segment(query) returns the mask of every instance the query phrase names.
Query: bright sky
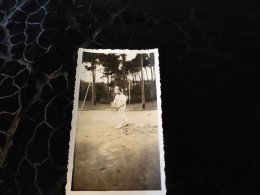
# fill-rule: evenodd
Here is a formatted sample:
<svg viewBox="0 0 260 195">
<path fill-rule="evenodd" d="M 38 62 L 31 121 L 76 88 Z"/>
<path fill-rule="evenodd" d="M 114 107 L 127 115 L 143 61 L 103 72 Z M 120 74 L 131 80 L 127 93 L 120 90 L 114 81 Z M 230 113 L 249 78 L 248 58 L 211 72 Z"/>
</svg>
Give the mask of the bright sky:
<svg viewBox="0 0 260 195">
<path fill-rule="evenodd" d="M 126 55 L 126 61 L 129 61 L 135 58 L 136 57 L 136 53 L 129 53 L 127 54 Z"/>
</svg>

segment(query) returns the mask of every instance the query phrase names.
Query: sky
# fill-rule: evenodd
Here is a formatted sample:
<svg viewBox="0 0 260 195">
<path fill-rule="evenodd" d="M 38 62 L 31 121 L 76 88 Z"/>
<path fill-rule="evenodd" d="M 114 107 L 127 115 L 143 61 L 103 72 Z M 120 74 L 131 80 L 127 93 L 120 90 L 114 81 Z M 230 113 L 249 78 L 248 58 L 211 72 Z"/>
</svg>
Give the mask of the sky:
<svg viewBox="0 0 260 195">
<path fill-rule="evenodd" d="M 127 54 L 126 55 L 126 61 L 129 61 L 135 58 L 136 57 L 136 53 L 129 53 Z"/>
</svg>

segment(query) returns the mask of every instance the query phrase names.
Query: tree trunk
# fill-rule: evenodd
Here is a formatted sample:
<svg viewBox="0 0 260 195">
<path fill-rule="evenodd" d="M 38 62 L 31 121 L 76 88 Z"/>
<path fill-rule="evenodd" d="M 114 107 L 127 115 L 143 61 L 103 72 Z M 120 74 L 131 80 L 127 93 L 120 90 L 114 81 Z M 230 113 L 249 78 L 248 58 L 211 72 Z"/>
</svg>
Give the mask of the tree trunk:
<svg viewBox="0 0 260 195">
<path fill-rule="evenodd" d="M 153 68 L 152 66 L 153 70 L 153 78 L 155 79 L 153 79 L 154 93 L 154 98 L 156 98 L 157 100 L 156 93 L 156 89 L 157 91 L 156 86 L 156 74 L 154 66 Z"/>
<path fill-rule="evenodd" d="M 108 73 L 108 96 L 110 93 L 110 77 Z"/>
<path fill-rule="evenodd" d="M 95 97 L 96 93 L 95 88 L 95 69 L 93 64 L 92 67 L 92 107 L 94 107 L 95 103 Z"/>
<path fill-rule="evenodd" d="M 133 82 L 133 86 L 135 86 L 135 78 L 133 73 L 130 74 L 132 74 Z"/>
<path fill-rule="evenodd" d="M 152 66 L 148 67 L 150 68 L 151 74 L 151 81 L 150 86 L 151 94 L 151 98 L 154 99 L 154 92 L 153 94 L 154 90 L 153 87 L 154 89 L 153 80 L 153 73 Z"/>
<path fill-rule="evenodd" d="M 142 99 L 142 108 L 144 111 L 145 107 L 145 92 L 144 85 L 143 70 L 143 54 L 140 54 L 140 62 L 141 76 L 141 85 Z"/>
<path fill-rule="evenodd" d="M 107 92 L 109 95 L 109 74 L 107 74 Z"/>
<path fill-rule="evenodd" d="M 125 89 L 126 87 L 125 83 L 126 79 L 125 66 L 125 55 L 122 55 L 123 62 L 122 63 L 122 67 L 123 77 L 123 81 L 122 86 L 123 84 L 122 89 L 123 89 L 123 93 L 125 93 Z"/>
<path fill-rule="evenodd" d="M 114 78 L 115 84 L 115 86 L 119 86 L 119 73 L 116 73 L 115 76 L 115 80 Z"/>
</svg>

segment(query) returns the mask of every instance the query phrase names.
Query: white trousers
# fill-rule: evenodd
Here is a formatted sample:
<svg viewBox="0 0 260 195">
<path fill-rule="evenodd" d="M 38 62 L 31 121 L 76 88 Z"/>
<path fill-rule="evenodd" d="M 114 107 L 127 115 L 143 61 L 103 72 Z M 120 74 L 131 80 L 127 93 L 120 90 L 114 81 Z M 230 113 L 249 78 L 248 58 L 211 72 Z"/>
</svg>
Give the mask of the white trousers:
<svg viewBox="0 0 260 195">
<path fill-rule="evenodd" d="M 122 127 L 123 126 L 129 123 L 129 121 L 125 113 L 125 110 L 126 106 L 120 106 L 122 107 L 118 108 L 117 114 L 118 122 L 118 126 Z"/>
</svg>

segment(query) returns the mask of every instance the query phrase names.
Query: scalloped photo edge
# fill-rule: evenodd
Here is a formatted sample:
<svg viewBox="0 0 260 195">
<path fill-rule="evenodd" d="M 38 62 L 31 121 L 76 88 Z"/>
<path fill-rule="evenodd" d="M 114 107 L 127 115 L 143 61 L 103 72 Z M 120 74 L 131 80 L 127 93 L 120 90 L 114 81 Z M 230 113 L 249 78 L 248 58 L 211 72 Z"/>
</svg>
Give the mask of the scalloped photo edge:
<svg viewBox="0 0 260 195">
<path fill-rule="evenodd" d="M 74 102 L 73 106 L 71 127 L 69 147 L 69 153 L 67 170 L 67 175 L 66 194 L 70 195 L 79 194 L 100 195 L 104 194 L 109 195 L 116 195 L 120 194 L 129 195 L 162 195 L 166 194 L 166 186 L 164 152 L 163 138 L 162 119 L 161 94 L 160 76 L 159 63 L 159 56 L 158 49 L 140 50 L 114 49 L 89 49 L 79 48 L 78 52 L 77 67 L 75 82 L 74 95 Z M 154 53 L 154 65 L 156 89 L 156 101 L 158 132 L 159 158 L 159 164 L 160 164 L 158 168 L 160 172 L 160 182 L 161 190 L 146 190 L 134 189 L 126 190 L 128 189 L 120 190 L 101 190 L 97 189 L 93 190 L 87 190 L 81 189 L 76 191 L 72 189 L 73 182 L 78 182 L 73 180 L 73 173 L 75 166 L 75 150 L 77 135 L 77 129 L 79 113 L 79 106 L 80 86 L 80 82 L 82 75 L 84 71 L 83 64 L 83 52 L 91 53 L 112 54 L 141 54 Z M 82 175 L 83 177 L 89 177 L 86 175 Z M 85 113 L 88 114 L 88 112 Z"/>
</svg>

